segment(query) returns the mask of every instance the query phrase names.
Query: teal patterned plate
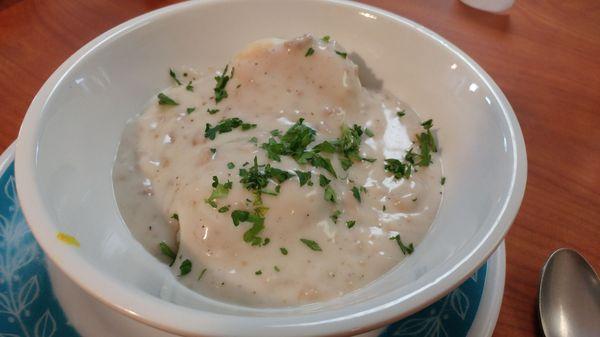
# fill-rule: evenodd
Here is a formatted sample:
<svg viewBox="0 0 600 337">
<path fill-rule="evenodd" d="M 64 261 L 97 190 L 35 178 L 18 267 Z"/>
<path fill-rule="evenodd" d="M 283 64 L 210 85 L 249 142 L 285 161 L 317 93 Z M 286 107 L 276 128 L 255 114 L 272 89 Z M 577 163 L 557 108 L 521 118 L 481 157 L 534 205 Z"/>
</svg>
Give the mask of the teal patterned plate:
<svg viewBox="0 0 600 337">
<path fill-rule="evenodd" d="M 12 146 L 0 157 L 0 337 L 71 337 L 80 336 L 70 323 L 53 290 L 44 254 L 31 233 L 21 211 L 15 185 L 14 168 L 14 150 Z M 488 335 L 468 333 L 475 319 L 483 295 L 488 265 L 486 264 L 460 286 L 445 297 L 421 311 L 376 332 L 364 334 L 364 336 L 395 337 L 458 337 L 475 336 L 480 337 Z M 497 309 L 491 326 L 492 330 L 497 316 Z"/>
</svg>

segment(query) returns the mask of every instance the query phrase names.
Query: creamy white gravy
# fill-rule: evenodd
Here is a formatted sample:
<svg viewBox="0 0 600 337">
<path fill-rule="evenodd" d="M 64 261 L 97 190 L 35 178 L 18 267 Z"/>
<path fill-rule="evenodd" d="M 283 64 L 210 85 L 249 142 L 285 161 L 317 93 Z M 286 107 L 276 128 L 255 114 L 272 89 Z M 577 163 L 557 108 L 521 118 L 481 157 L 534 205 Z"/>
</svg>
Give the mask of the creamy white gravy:
<svg viewBox="0 0 600 337">
<path fill-rule="evenodd" d="M 419 118 L 408 106 L 388 92 L 372 92 L 361 86 L 356 65 L 339 53 L 344 50 L 333 41 L 327 42 L 306 36 L 289 41 L 271 39 L 255 42 L 235 57 L 229 68 L 235 68 L 233 76 L 226 85 L 227 97 L 215 103 L 215 77 L 223 74 L 210 70 L 208 75 L 199 75 L 191 71 L 177 71 L 176 75 L 181 83 L 162 92 L 179 105 L 161 105 L 155 98 L 145 112 L 126 125 L 114 168 L 114 189 L 121 213 L 135 238 L 151 253 L 166 263 L 172 262 L 158 247 L 163 241 L 178 254 L 171 270 L 186 286 L 212 298 L 252 306 L 290 306 L 331 299 L 365 286 L 398 264 L 405 256 L 396 240 L 389 239 L 399 234 L 403 243 L 417 245 L 426 233 L 436 214 L 441 198 L 441 169 L 439 159 L 434 152 L 430 166 L 417 168 L 410 177 L 397 179 L 384 169 L 386 158 L 402 159 L 410 148 L 419 149 L 414 136 L 424 131 Z M 341 154 L 322 153 L 323 157 L 330 158 L 338 179 L 324 169 L 308 164 L 300 164 L 289 156 L 281 156 L 281 162 L 270 160 L 261 145 L 273 137 L 270 132 L 279 129 L 282 135 L 301 118 L 315 133 L 315 139 L 306 150 L 326 140 L 331 141 L 341 137 L 341 125 L 357 125 L 372 131 L 373 136 L 362 134 L 359 153 L 361 157 L 372 158 L 375 162 L 357 161 L 346 171 L 340 164 Z M 312 171 L 312 185 L 300 186 L 298 177 L 294 176 L 280 184 L 278 196 L 262 194 L 263 205 L 269 209 L 264 215 L 264 228 L 258 236 L 269 241 L 267 245 L 253 246 L 244 240 L 244 234 L 253 224 L 246 222 L 233 226 L 231 213 L 235 210 L 253 211 L 255 195 L 240 182 L 239 168 L 250 169 L 256 156 L 258 164 L 268 164 L 293 174 L 294 170 Z M 205 137 L 206 124 L 217 125 L 226 118 L 237 118 L 257 126 L 246 131 L 239 127 L 210 139 Z M 213 190 L 213 176 L 218 177 L 220 183 L 233 182 L 226 197 L 214 199 L 217 209 L 206 202 Z M 324 199 L 324 188 L 319 183 L 319 174 L 328 177 L 337 197 L 335 203 Z M 320 251 L 313 249 L 299 239 L 311 240 L 318 244 Z M 182 277 L 182 265 L 187 259 L 190 271 Z M 353 194 L 352 187 L 359 188 L 361 202 Z M 266 189 L 272 192 L 277 184 L 271 181 Z M 219 109 L 213 115 L 207 109 Z M 350 229 L 348 221 L 356 221 Z"/>
</svg>

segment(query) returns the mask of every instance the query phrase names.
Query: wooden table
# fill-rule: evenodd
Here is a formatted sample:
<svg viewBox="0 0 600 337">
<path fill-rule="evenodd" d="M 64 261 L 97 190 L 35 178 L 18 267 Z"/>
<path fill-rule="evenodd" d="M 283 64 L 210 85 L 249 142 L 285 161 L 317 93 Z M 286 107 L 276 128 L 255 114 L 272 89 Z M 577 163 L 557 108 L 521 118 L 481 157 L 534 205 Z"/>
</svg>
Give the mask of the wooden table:
<svg viewBox="0 0 600 337">
<path fill-rule="evenodd" d="M 511 102 L 521 124 L 527 147 L 529 168 L 526 194 L 519 214 L 507 238 L 507 271 L 505 296 L 494 337 L 539 335 L 536 317 L 536 294 L 540 269 L 548 255 L 558 247 L 573 247 L 582 253 L 600 271 L 600 3 L 596 0 L 521 0 L 505 15 L 492 15 L 469 8 L 454 0 L 370 0 L 365 2 L 391 11 L 416 21 L 439 33 L 469 54 L 492 76 Z M 14 140 L 27 107 L 37 91 L 51 73 L 71 54 L 100 33 L 130 18 L 176 1 L 140 0 L 0 0 L 0 147 L 4 148 Z"/>
</svg>

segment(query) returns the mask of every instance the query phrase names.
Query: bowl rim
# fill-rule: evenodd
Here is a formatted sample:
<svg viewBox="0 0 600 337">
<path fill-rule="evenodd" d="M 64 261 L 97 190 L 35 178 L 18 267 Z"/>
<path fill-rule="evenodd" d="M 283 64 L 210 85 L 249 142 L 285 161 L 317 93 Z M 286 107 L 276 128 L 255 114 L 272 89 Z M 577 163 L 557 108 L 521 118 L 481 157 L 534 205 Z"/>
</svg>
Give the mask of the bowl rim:
<svg viewBox="0 0 600 337">
<path fill-rule="evenodd" d="M 132 318 L 162 330 L 187 336 L 240 336 L 244 335 L 285 336 L 292 332 L 296 336 L 332 335 L 364 332 L 387 324 L 418 311 L 442 297 L 470 276 L 493 253 L 508 231 L 517 213 L 524 195 L 527 172 L 527 162 L 525 145 L 518 121 L 508 101 L 500 89 L 485 71 L 465 53 L 439 35 L 419 24 L 393 13 L 365 4 L 340 0 L 291 0 L 298 2 L 319 2 L 326 6 L 342 6 L 384 17 L 423 33 L 435 43 L 440 44 L 464 62 L 488 88 L 499 104 L 511 137 L 509 146 L 514 158 L 509 192 L 500 210 L 494 215 L 493 224 L 480 242 L 450 269 L 431 278 L 429 282 L 418 290 L 404 297 L 380 299 L 376 306 L 360 309 L 361 303 L 344 308 L 331 310 L 325 313 L 314 313 L 283 317 L 263 316 L 259 317 L 237 316 L 204 312 L 165 301 L 123 284 L 109 275 L 104 274 L 81 256 L 72 253 L 71 248 L 55 239 L 56 229 L 44 204 L 36 182 L 35 172 L 38 140 L 43 131 L 45 106 L 61 82 L 81 60 L 109 41 L 117 38 L 161 16 L 174 14 L 194 6 L 201 6 L 221 2 L 243 2 L 248 0 L 204 0 L 176 4 L 158 9 L 129 20 L 105 32 L 88 43 L 67 59 L 48 79 L 35 96 L 24 118 L 17 141 L 15 166 L 17 189 L 24 214 L 37 241 L 51 260 L 78 285 L 102 303 Z M 357 308 L 355 312 L 341 313 L 349 308 Z"/>
</svg>

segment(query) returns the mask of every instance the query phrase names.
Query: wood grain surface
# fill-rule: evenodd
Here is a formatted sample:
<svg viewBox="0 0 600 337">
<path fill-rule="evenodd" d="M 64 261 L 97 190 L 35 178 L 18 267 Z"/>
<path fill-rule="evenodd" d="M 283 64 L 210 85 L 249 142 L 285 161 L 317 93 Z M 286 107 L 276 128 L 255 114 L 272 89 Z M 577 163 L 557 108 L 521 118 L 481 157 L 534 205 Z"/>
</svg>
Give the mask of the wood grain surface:
<svg viewBox="0 0 600 337">
<path fill-rule="evenodd" d="M 414 20 L 439 33 L 469 54 L 491 75 L 507 96 L 517 115 L 525 137 L 529 166 L 527 188 L 520 212 L 507 238 L 507 271 L 505 295 L 494 337 L 536 336 L 540 333 L 536 316 L 536 295 L 540 269 L 548 255 L 558 247 L 572 247 L 583 253 L 596 269 L 600 268 L 600 2 L 596 0 L 517 0 L 515 6 L 504 15 L 493 15 L 469 8 L 454 0 L 370 0 L 366 2 Z M 92 38 L 125 20 L 177 1 L 141 0 L 0 0 L 0 147 L 5 148 L 15 139 L 24 114 L 33 97 L 50 74 L 68 57 Z"/>
</svg>

